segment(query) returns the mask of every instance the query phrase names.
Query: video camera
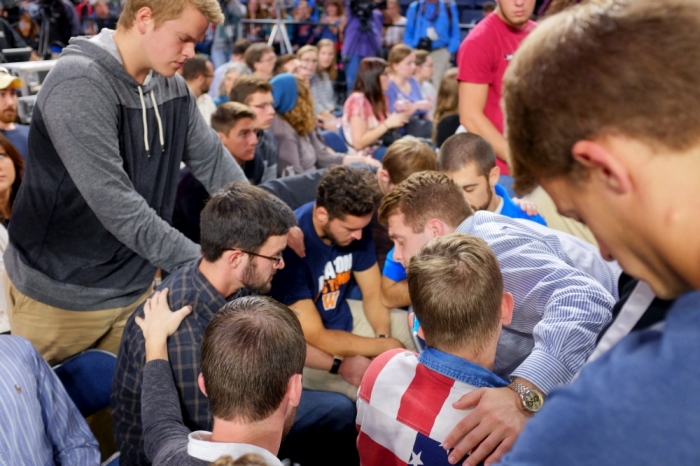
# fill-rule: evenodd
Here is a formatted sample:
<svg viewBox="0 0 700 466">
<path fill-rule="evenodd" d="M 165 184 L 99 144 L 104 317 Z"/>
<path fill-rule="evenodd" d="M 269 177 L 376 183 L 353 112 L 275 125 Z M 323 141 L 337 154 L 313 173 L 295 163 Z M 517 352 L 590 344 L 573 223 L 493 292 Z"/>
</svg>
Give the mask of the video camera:
<svg viewBox="0 0 700 466">
<path fill-rule="evenodd" d="M 350 9 L 354 16 L 357 17 L 360 22 L 360 31 L 367 31 L 371 30 L 370 22 L 375 9 L 386 9 L 386 1 L 384 0 L 378 2 L 373 0 L 350 0 Z"/>
</svg>

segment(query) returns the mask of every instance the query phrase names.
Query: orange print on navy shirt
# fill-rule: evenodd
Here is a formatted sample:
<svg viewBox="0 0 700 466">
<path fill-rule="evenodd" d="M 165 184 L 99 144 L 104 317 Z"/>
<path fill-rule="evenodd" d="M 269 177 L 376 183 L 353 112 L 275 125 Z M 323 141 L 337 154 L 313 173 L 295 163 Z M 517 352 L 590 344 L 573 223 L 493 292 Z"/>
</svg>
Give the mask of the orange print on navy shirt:
<svg viewBox="0 0 700 466">
<path fill-rule="evenodd" d="M 341 287 L 350 281 L 353 259 L 351 252 L 345 255 L 336 257 L 335 259 L 326 263 L 324 267 L 324 274 L 318 278 L 319 288 L 319 293 L 322 300 L 324 310 L 328 311 L 336 309 Z"/>
</svg>

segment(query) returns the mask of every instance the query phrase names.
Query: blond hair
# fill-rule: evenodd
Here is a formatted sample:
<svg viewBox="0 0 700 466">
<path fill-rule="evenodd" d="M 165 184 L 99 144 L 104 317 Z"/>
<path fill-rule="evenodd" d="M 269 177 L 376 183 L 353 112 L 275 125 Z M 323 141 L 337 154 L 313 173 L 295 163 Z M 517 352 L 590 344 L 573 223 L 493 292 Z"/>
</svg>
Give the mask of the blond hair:
<svg viewBox="0 0 700 466">
<path fill-rule="evenodd" d="M 297 51 L 296 55 L 297 59 L 301 59 L 302 55 L 308 52 L 312 52 L 318 55 L 318 49 L 316 46 L 312 45 L 304 45 Z"/>
<path fill-rule="evenodd" d="M 654 147 L 680 151 L 687 150 L 700 142 L 700 87 L 696 84 L 700 71 L 700 49 L 697 45 L 697 32 L 700 28 L 697 0 L 669 0 L 662 2 L 653 0 L 609 1 L 591 2 L 570 8 L 542 22 L 523 43 L 508 68 L 503 84 L 507 132 L 516 190 L 527 193 L 544 180 L 563 176 L 575 182 L 586 177 L 586 169 L 573 158 L 571 151 L 576 142 L 612 134 L 634 138 Z"/>
<path fill-rule="evenodd" d="M 230 456 L 224 456 L 218 459 L 216 462 L 212 463 L 212 466 L 269 466 L 267 462 L 260 456 L 251 452 L 240 457 L 235 460 Z"/>
<path fill-rule="evenodd" d="M 327 69 L 322 69 L 319 63 L 317 70 L 317 74 L 321 79 L 323 72 L 327 72 L 331 81 L 335 81 L 337 77 L 336 62 L 335 43 L 329 39 L 323 39 L 318 42 L 316 46 L 320 52 L 322 48 L 326 47 L 330 47 L 334 50 L 333 57 L 331 63 Z M 326 5 L 330 4 L 327 0 Z"/>
<path fill-rule="evenodd" d="M 119 17 L 117 29 L 130 30 L 134 24 L 138 11 L 143 8 L 148 8 L 151 10 L 156 29 L 165 22 L 172 20 L 180 16 L 183 12 L 187 4 L 194 6 L 206 19 L 210 23 L 221 25 L 224 21 L 224 17 L 218 0 L 127 0 Z"/>
<path fill-rule="evenodd" d="M 392 65 L 398 64 L 415 51 L 410 47 L 405 44 L 401 43 L 393 46 L 390 50 L 387 58 L 388 66 L 393 73 L 393 69 Z"/>
<path fill-rule="evenodd" d="M 460 233 L 454 233 L 441 237 L 435 238 L 422 247 L 410 261 L 407 272 L 408 288 L 414 312 L 420 322 L 428 346 L 445 351 L 454 351 L 470 347 L 477 355 L 500 328 L 501 306 L 503 295 L 503 281 L 498 262 L 493 252 L 483 239 Z"/>
<path fill-rule="evenodd" d="M 304 137 L 313 131 L 317 125 L 313 106 L 313 102 L 309 87 L 303 79 L 295 76 L 298 92 L 296 105 L 288 112 L 280 115 L 283 119 L 289 123 L 300 136 Z"/>
</svg>

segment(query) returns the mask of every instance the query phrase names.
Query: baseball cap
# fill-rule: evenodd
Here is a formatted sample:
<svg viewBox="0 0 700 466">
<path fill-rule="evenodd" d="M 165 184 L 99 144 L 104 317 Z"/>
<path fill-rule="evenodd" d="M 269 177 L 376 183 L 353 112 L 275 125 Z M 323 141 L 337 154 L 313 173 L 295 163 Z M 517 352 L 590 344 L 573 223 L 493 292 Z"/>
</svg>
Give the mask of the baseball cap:
<svg viewBox="0 0 700 466">
<path fill-rule="evenodd" d="M 21 79 L 11 74 L 6 68 L 0 67 L 0 90 L 4 90 L 10 87 L 21 88 L 22 84 Z"/>
</svg>

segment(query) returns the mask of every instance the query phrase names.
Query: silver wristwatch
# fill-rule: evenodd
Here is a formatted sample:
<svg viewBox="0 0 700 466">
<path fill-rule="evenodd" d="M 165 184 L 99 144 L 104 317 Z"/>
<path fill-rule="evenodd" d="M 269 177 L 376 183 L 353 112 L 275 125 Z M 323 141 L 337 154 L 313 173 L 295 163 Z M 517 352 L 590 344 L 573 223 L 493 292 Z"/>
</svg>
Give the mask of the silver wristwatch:
<svg viewBox="0 0 700 466">
<path fill-rule="evenodd" d="M 542 393 L 521 383 L 514 379 L 511 379 L 511 383 L 507 386 L 516 392 L 520 397 L 522 402 L 522 406 L 525 411 L 533 414 L 539 411 L 542 407 L 544 403 L 544 397 Z"/>
</svg>

